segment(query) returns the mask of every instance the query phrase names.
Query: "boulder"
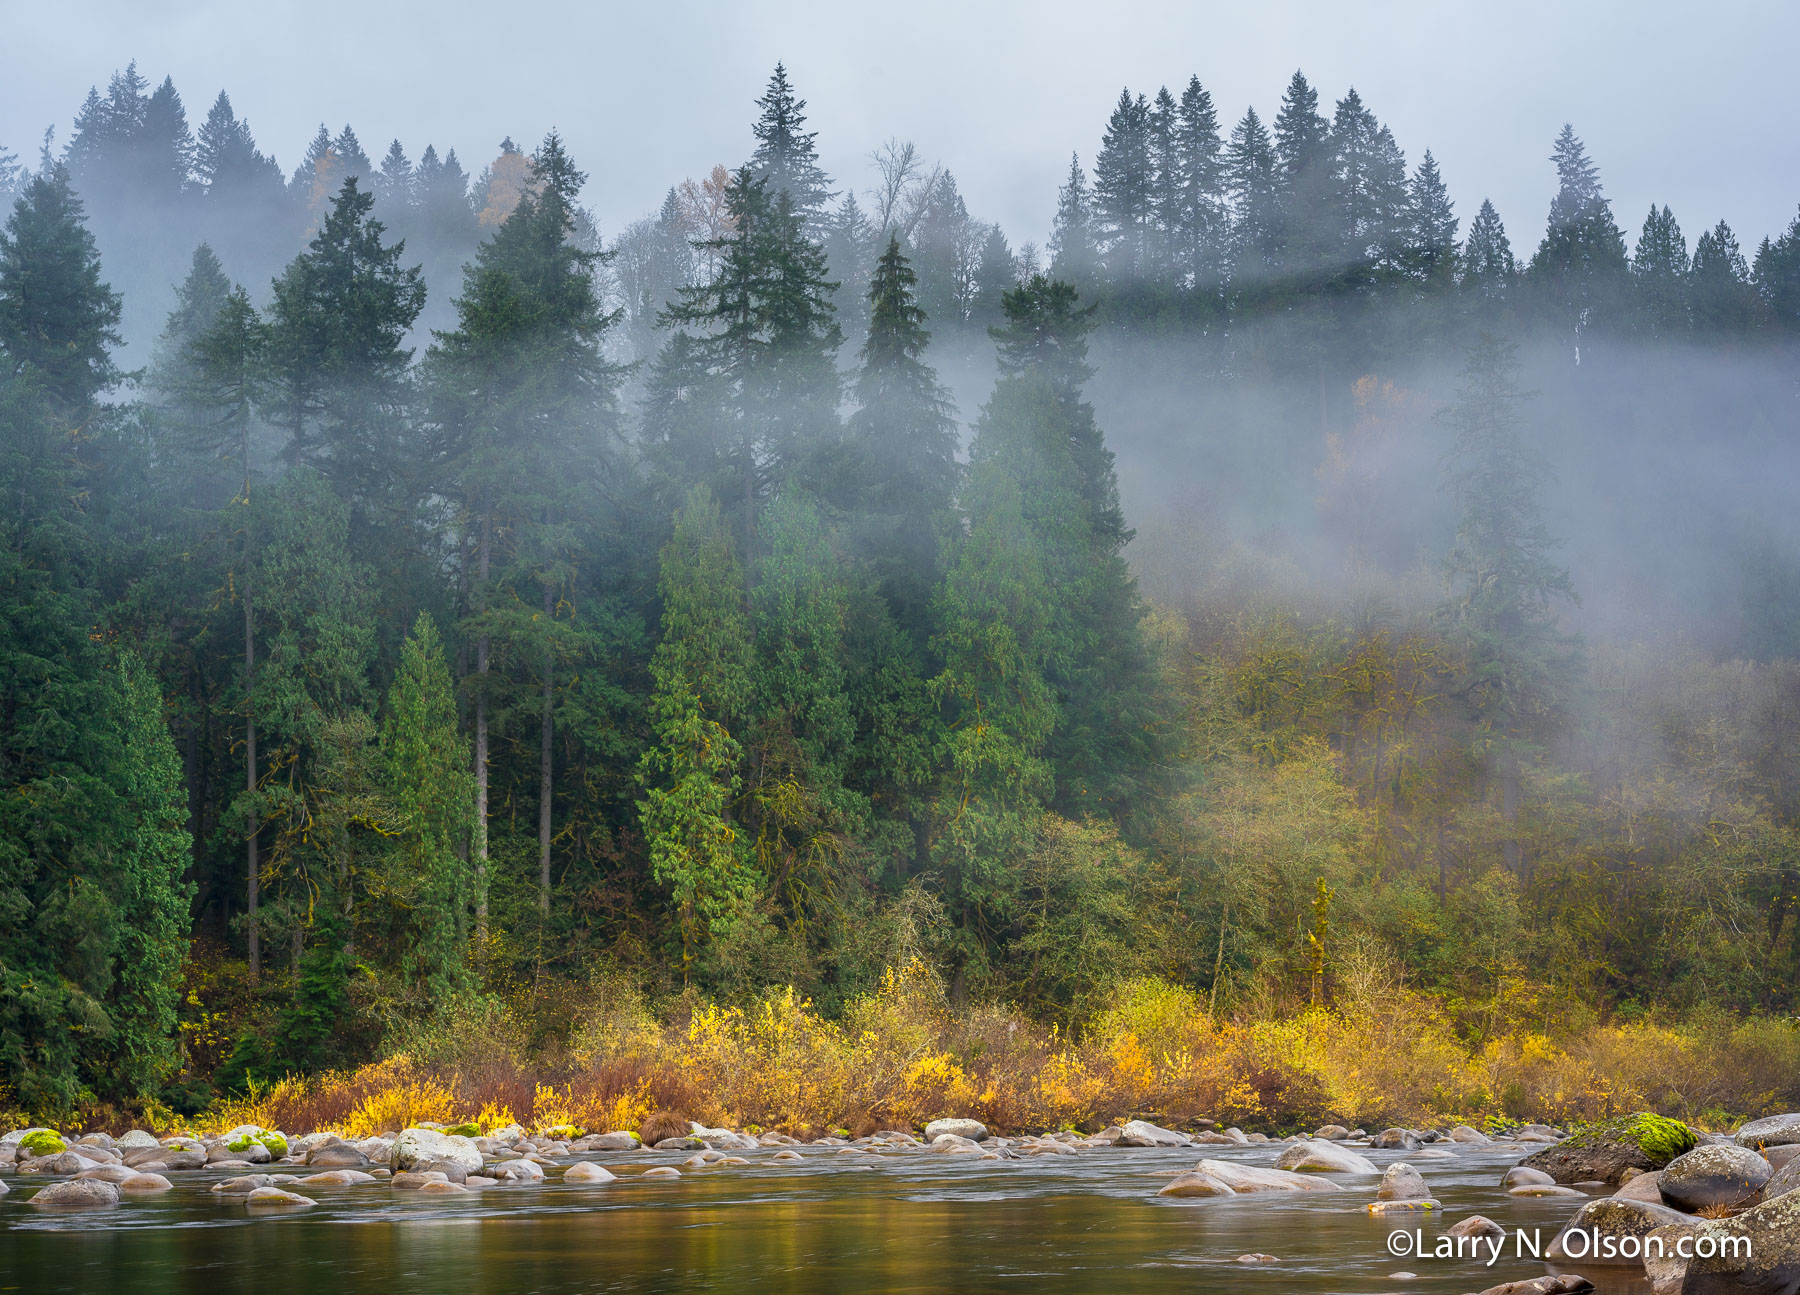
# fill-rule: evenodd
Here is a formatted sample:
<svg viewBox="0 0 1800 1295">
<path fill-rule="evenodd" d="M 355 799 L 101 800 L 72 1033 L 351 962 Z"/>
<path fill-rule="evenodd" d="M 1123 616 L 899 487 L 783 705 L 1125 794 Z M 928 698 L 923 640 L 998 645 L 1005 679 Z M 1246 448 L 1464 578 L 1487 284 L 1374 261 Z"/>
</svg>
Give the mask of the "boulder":
<svg viewBox="0 0 1800 1295">
<path fill-rule="evenodd" d="M 160 1173 L 150 1172 L 139 1172 L 117 1185 L 122 1193 L 134 1195 L 153 1194 L 172 1190 L 172 1183 Z"/>
<path fill-rule="evenodd" d="M 1558 1197 L 1583 1198 L 1585 1193 L 1573 1187 L 1554 1184 L 1527 1184 L 1506 1189 L 1509 1196 L 1525 1198 L 1537 1198 Z"/>
<path fill-rule="evenodd" d="M 153 1149 L 160 1148 L 162 1144 L 151 1134 L 143 1130 L 131 1129 L 113 1143 L 115 1149 L 124 1152 L 148 1148 Z"/>
<path fill-rule="evenodd" d="M 1157 1192 L 1158 1196 L 1181 1197 L 1223 1197 L 1237 1194 L 1235 1189 L 1213 1174 L 1199 1170 L 1190 1170 L 1178 1175 Z"/>
<path fill-rule="evenodd" d="M 1421 1174 L 1411 1165 L 1404 1162 L 1397 1162 L 1388 1166 L 1383 1173 L 1376 1199 L 1383 1201 L 1423 1200 L 1430 1197 L 1430 1192 Z"/>
<path fill-rule="evenodd" d="M 1189 1135 L 1155 1125 L 1146 1121 L 1132 1120 L 1123 1125 L 1116 1145 L 1134 1147 L 1177 1147 L 1189 1145 L 1192 1141 Z"/>
<path fill-rule="evenodd" d="M 139 1175 L 137 1170 L 121 1165 L 103 1165 L 80 1170 L 75 1176 L 82 1179 L 93 1179 L 119 1184 Z"/>
<path fill-rule="evenodd" d="M 1551 1175 L 1541 1170 L 1522 1165 L 1518 1165 L 1508 1170 L 1503 1176 L 1500 1186 L 1504 1188 L 1532 1185 L 1550 1185 L 1556 1181 Z"/>
<path fill-rule="evenodd" d="M 931 1142 L 929 1150 L 938 1154 L 981 1154 L 981 1148 L 979 1144 L 968 1138 L 949 1133 L 941 1133 Z"/>
<path fill-rule="evenodd" d="M 1366 1158 L 1345 1148 L 1324 1140 L 1312 1140 L 1289 1145 L 1283 1150 L 1274 1165 L 1277 1169 L 1300 1173 L 1339 1173 L 1357 1175 L 1373 1175 L 1380 1172 L 1374 1164 Z"/>
<path fill-rule="evenodd" d="M 205 1152 L 196 1150 L 171 1150 L 164 1153 L 162 1160 L 171 1170 L 197 1169 L 203 1167 L 207 1164 Z"/>
<path fill-rule="evenodd" d="M 640 1149 L 641 1143 L 636 1134 L 629 1131 L 613 1131 L 605 1133 L 591 1134 L 570 1145 L 570 1150 L 578 1154 L 583 1151 L 626 1152 Z"/>
<path fill-rule="evenodd" d="M 45 1128 L 33 1128 L 22 1131 L 16 1142 L 19 1152 L 19 1158 L 51 1156 L 63 1153 L 67 1148 L 65 1140 L 55 1131 Z"/>
<path fill-rule="evenodd" d="M 489 1175 L 499 1181 L 526 1182 L 536 1183 L 544 1181 L 545 1175 L 542 1167 L 535 1160 L 521 1158 L 500 1162 L 489 1171 Z"/>
<path fill-rule="evenodd" d="M 397 1190 L 419 1190 L 431 1183 L 443 1183 L 449 1181 L 442 1171 L 423 1170 L 421 1171 L 404 1171 L 393 1176 L 390 1182 L 391 1188 Z"/>
<path fill-rule="evenodd" d="M 924 1131 L 924 1140 L 929 1143 L 934 1142 L 940 1135 L 949 1134 L 978 1143 L 988 1140 L 990 1134 L 985 1125 L 973 1119 L 938 1119 L 927 1124 Z"/>
<path fill-rule="evenodd" d="M 1329 1191 L 1338 1189 L 1336 1182 L 1313 1175 L 1248 1166 L 1210 1159 L 1201 1159 L 1195 1168 L 1221 1181 L 1239 1194 L 1270 1191 Z"/>
<path fill-rule="evenodd" d="M 336 1168 L 365 1169 L 371 1162 L 368 1156 L 357 1147 L 340 1141 L 316 1146 L 307 1151 L 304 1163 L 310 1168 L 329 1169 Z"/>
<path fill-rule="evenodd" d="M 1323 1126 L 1316 1130 L 1312 1136 L 1315 1140 L 1332 1141 L 1346 1140 L 1351 1134 L 1344 1126 L 1333 1124 Z"/>
<path fill-rule="evenodd" d="M 1479 1295 L 1582 1295 L 1595 1289 L 1594 1284 L 1579 1274 L 1555 1274 L 1527 1280 L 1505 1283 L 1484 1289 Z"/>
<path fill-rule="evenodd" d="M 1447 1139 L 1452 1142 L 1478 1145 L 1490 1143 L 1491 1139 L 1486 1135 L 1468 1125 L 1460 1125 L 1450 1131 Z"/>
<path fill-rule="evenodd" d="M 1669 1204 L 1664 1199 L 1659 1188 L 1662 1171 L 1653 1171 L 1646 1173 L 1641 1173 L 1628 1177 L 1613 1195 L 1618 1199 L 1635 1200 L 1652 1204 L 1662 1205 Z"/>
<path fill-rule="evenodd" d="M 1695 1256 L 1688 1264 L 1680 1288 L 1682 1295 L 1791 1295 L 1800 1288 L 1800 1192 L 1789 1192 L 1728 1219 L 1700 1223 L 1692 1243 Z M 1702 1249 L 1710 1249 L 1712 1254 L 1701 1256 Z"/>
<path fill-rule="evenodd" d="M 672 1166 L 657 1166 L 645 1171 L 641 1177 L 659 1179 L 672 1179 L 681 1177 L 680 1171 Z"/>
<path fill-rule="evenodd" d="M 784 1149 L 777 1152 L 772 1158 L 774 1161 L 791 1162 L 797 1162 L 803 1159 L 801 1153 L 788 1149 Z"/>
<path fill-rule="evenodd" d="M 313 1187 L 346 1187 L 376 1181 L 371 1174 L 355 1169 L 336 1169 L 304 1176 L 295 1180 L 298 1185 L 305 1185 Z"/>
<path fill-rule="evenodd" d="M 1675 1158 L 1661 1171 L 1658 1186 L 1663 1201 L 1674 1208 L 1692 1214 L 1713 1206 L 1736 1206 L 1756 1196 L 1774 1174 L 1769 1162 L 1756 1152 L 1738 1145 L 1714 1143 L 1698 1147 Z"/>
<path fill-rule="evenodd" d="M 1370 1140 L 1371 1147 L 1378 1149 L 1396 1149 L 1406 1151 L 1418 1150 L 1424 1144 L 1414 1131 L 1395 1127 L 1384 1130 Z"/>
<path fill-rule="evenodd" d="M 1735 1135 L 1736 1145 L 1753 1149 L 1765 1147 L 1800 1144 L 1800 1113 L 1786 1113 L 1751 1121 L 1740 1128 Z"/>
<path fill-rule="evenodd" d="M 403 1131 L 393 1145 L 390 1159 L 391 1167 L 398 1172 L 410 1171 L 442 1161 L 458 1165 L 467 1173 L 479 1173 L 483 1163 L 481 1153 L 470 1138 L 415 1126 Z"/>
<path fill-rule="evenodd" d="M 68 1150 L 57 1156 L 51 1162 L 50 1171 L 59 1175 L 72 1176 L 89 1169 L 97 1168 L 106 1163 L 80 1154 L 73 1150 Z"/>
<path fill-rule="evenodd" d="M 73 1179 L 48 1185 L 30 1198 L 30 1204 L 37 1206 L 98 1207 L 117 1204 L 120 1198 L 120 1188 L 112 1182 L 96 1179 Z"/>
<path fill-rule="evenodd" d="M 705 1149 L 705 1143 L 699 1138 L 684 1135 L 684 1136 L 666 1138 L 653 1144 L 651 1149 L 659 1151 L 667 1151 L 671 1150 L 690 1151 Z"/>
<path fill-rule="evenodd" d="M 277 1180 L 273 1174 L 252 1174 L 223 1179 L 213 1184 L 209 1190 L 214 1194 L 233 1196 L 243 1196 L 259 1187 L 273 1185 Z"/>
<path fill-rule="evenodd" d="M 1697 1145 L 1698 1137 L 1687 1125 L 1645 1112 L 1602 1123 L 1527 1157 L 1521 1164 L 1549 1173 L 1558 1184 L 1593 1180 L 1613 1184 L 1621 1183 L 1625 1169 L 1658 1170 Z"/>
<path fill-rule="evenodd" d="M 1505 1229 L 1485 1216 L 1477 1214 L 1465 1217 L 1445 1229 L 1446 1235 L 1457 1238 L 1487 1238 L 1502 1237 L 1506 1235 Z"/>
<path fill-rule="evenodd" d="M 1545 1252 L 1550 1262 L 1615 1267 L 1642 1267 L 1646 1237 L 1658 1228 L 1687 1221 L 1679 1212 L 1660 1205 L 1611 1197 L 1590 1200 L 1576 1211 Z"/>
<path fill-rule="evenodd" d="M 421 1162 L 415 1166 L 415 1171 L 426 1171 L 435 1173 L 441 1176 L 447 1181 L 458 1183 L 464 1182 L 470 1173 L 461 1162 L 450 1160 L 440 1159 L 427 1162 Z"/>
<path fill-rule="evenodd" d="M 615 1181 L 616 1176 L 604 1167 L 592 1162 L 582 1161 L 570 1166 L 560 1180 L 565 1183 L 589 1185 Z"/>
<path fill-rule="evenodd" d="M 434 1179 L 420 1185 L 418 1190 L 421 1195 L 442 1195 L 469 1194 L 471 1189 L 464 1184 Z"/>
</svg>

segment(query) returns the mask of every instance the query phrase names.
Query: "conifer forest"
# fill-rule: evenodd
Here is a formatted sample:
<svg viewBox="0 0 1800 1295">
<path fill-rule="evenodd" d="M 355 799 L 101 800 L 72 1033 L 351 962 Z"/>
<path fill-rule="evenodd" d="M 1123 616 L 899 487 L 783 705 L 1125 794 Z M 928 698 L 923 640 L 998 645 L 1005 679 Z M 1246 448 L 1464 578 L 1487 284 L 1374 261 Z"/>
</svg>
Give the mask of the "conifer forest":
<svg viewBox="0 0 1800 1295">
<path fill-rule="evenodd" d="M 330 126 L 279 163 L 222 91 L 208 103 L 133 63 L 87 94 L 69 133 L 0 147 L 0 1102 L 9 1122 L 396 1129 L 424 1118 L 626 1128 L 664 1108 L 713 1123 L 862 1133 L 955 1114 L 1014 1131 L 1205 1116 L 1276 1132 L 1326 1121 L 1575 1121 L 1652 1108 L 1712 1128 L 1800 1104 L 1800 227 L 1735 230 L 1710 210 L 1617 211 L 1577 123 L 1540 142 L 1549 211 L 1506 210 L 1378 117 L 1378 95 L 1293 77 L 1252 106 L 1215 101 L 1201 79 L 1126 88 L 1071 153 L 1037 245 L 980 216 L 925 148 L 890 139 L 855 174 L 826 174 L 817 142 L 838 128 L 786 66 L 744 86 L 742 147 L 622 228 L 602 228 L 583 201 L 605 183 L 556 131 L 477 155 Z"/>
</svg>

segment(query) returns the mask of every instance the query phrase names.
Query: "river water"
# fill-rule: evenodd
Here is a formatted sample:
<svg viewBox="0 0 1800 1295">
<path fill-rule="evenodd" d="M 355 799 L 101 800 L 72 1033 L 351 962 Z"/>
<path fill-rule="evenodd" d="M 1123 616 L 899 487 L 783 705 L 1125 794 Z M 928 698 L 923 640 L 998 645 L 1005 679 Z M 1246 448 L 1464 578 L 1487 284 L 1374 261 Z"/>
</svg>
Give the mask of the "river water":
<svg viewBox="0 0 1800 1295">
<path fill-rule="evenodd" d="M 1544 1247 L 1580 1200 L 1511 1198 L 1496 1185 L 1521 1148 L 1457 1148 L 1455 1160 L 1423 1160 L 1396 1152 L 1366 1152 L 1379 1165 L 1411 1159 L 1446 1209 L 1427 1220 L 1369 1217 L 1375 1179 L 1332 1175 L 1344 1192 L 1264 1193 L 1228 1199 L 1157 1198 L 1158 1187 L 1204 1155 L 1270 1167 L 1279 1147 L 1084 1150 L 1078 1155 L 995 1161 L 914 1151 L 853 1156 L 806 1146 L 801 1163 L 771 1161 L 773 1150 L 743 1153 L 750 1165 L 686 1170 L 678 1181 L 637 1178 L 651 1164 L 680 1164 L 678 1152 L 591 1156 L 622 1176 L 600 1186 L 495 1186 L 464 1196 L 424 1196 L 378 1183 L 338 1189 L 298 1189 L 319 1201 L 316 1209 L 254 1214 L 207 1189 L 225 1173 L 174 1173 L 175 1191 L 98 1210 L 55 1212 L 25 1204 L 37 1180 L 11 1176 L 12 1193 L 0 1197 L 0 1291 L 292 1295 L 495 1295 L 730 1291 L 815 1295 L 950 1292 L 1212 1292 L 1281 1293 L 1467 1292 L 1549 1271 L 1540 1261 L 1513 1256 L 1513 1230 L 1540 1231 Z M 1497 1262 L 1396 1258 L 1388 1252 L 1389 1233 L 1420 1228 L 1428 1244 L 1449 1222 L 1482 1212 L 1508 1230 L 1507 1254 Z M 1609 1295 L 1641 1295 L 1647 1284 L 1580 1268 Z M 1277 1264 L 1247 1266 L 1235 1261 L 1249 1251 L 1276 1256 Z"/>
</svg>

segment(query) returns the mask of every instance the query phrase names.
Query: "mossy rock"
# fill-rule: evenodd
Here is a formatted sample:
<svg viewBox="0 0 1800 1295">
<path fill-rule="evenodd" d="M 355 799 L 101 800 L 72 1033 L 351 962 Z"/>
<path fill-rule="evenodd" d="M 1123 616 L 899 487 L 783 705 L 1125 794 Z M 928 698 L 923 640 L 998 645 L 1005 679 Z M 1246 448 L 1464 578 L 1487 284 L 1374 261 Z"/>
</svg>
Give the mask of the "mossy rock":
<svg viewBox="0 0 1800 1295">
<path fill-rule="evenodd" d="M 48 1130 L 39 1130 L 21 1139 L 20 1146 L 34 1156 L 62 1154 L 67 1148 L 65 1141 L 58 1133 Z"/>
<path fill-rule="evenodd" d="M 285 1157 L 288 1153 L 288 1142 L 282 1133 L 270 1131 L 266 1131 L 255 1136 L 254 1140 L 258 1142 L 270 1152 L 271 1156 L 276 1158 Z"/>
<path fill-rule="evenodd" d="M 557 1125 L 543 1130 L 543 1136 L 564 1141 L 577 1139 L 584 1135 L 584 1130 L 571 1124 Z"/>
<path fill-rule="evenodd" d="M 1686 1125 L 1645 1111 L 1584 1127 L 1562 1142 L 1523 1159 L 1520 1164 L 1549 1173 L 1559 1184 L 1587 1181 L 1620 1182 L 1627 1168 L 1645 1171 L 1660 1169 L 1698 1144 L 1698 1134 Z"/>
<path fill-rule="evenodd" d="M 480 1137 L 482 1132 L 479 1124 L 471 1122 L 451 1126 L 444 1130 L 447 1135 L 471 1137 Z"/>
</svg>

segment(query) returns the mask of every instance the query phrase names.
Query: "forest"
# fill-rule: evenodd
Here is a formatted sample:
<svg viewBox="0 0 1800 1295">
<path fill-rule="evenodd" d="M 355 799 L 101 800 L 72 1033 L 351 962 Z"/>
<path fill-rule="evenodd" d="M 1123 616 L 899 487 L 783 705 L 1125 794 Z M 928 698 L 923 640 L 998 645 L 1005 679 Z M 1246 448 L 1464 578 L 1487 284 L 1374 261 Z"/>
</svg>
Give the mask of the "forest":
<svg viewBox="0 0 1800 1295">
<path fill-rule="evenodd" d="M 1800 217 L 1749 246 L 1722 219 L 1690 241 L 1666 205 L 1628 236 L 1575 129 L 1546 142 L 1556 193 L 1541 231 L 1513 243 L 1492 203 L 1456 200 L 1431 151 L 1409 158 L 1354 88 L 1333 104 L 1297 72 L 1271 110 L 1227 121 L 1203 85 L 1124 93 L 1070 166 L 1042 249 L 970 214 L 951 174 L 912 143 L 888 140 L 861 177 L 826 176 L 800 91 L 778 66 L 749 113 L 745 161 L 673 183 L 657 211 L 610 233 L 581 204 L 591 178 L 555 132 L 480 165 L 396 141 L 374 162 L 350 127 L 320 133 L 286 173 L 220 93 L 196 129 L 176 88 L 130 66 L 87 95 L 68 139 L 0 169 L 0 1112 L 175 1119 L 236 1101 L 372 1100 L 383 1082 L 611 1122 L 660 1106 L 817 1128 L 908 1110 L 1051 1128 L 1135 1109 L 1269 1123 L 1398 1113 L 1563 1119 L 1648 1105 L 1722 1122 L 1800 1099 Z"/>
</svg>

